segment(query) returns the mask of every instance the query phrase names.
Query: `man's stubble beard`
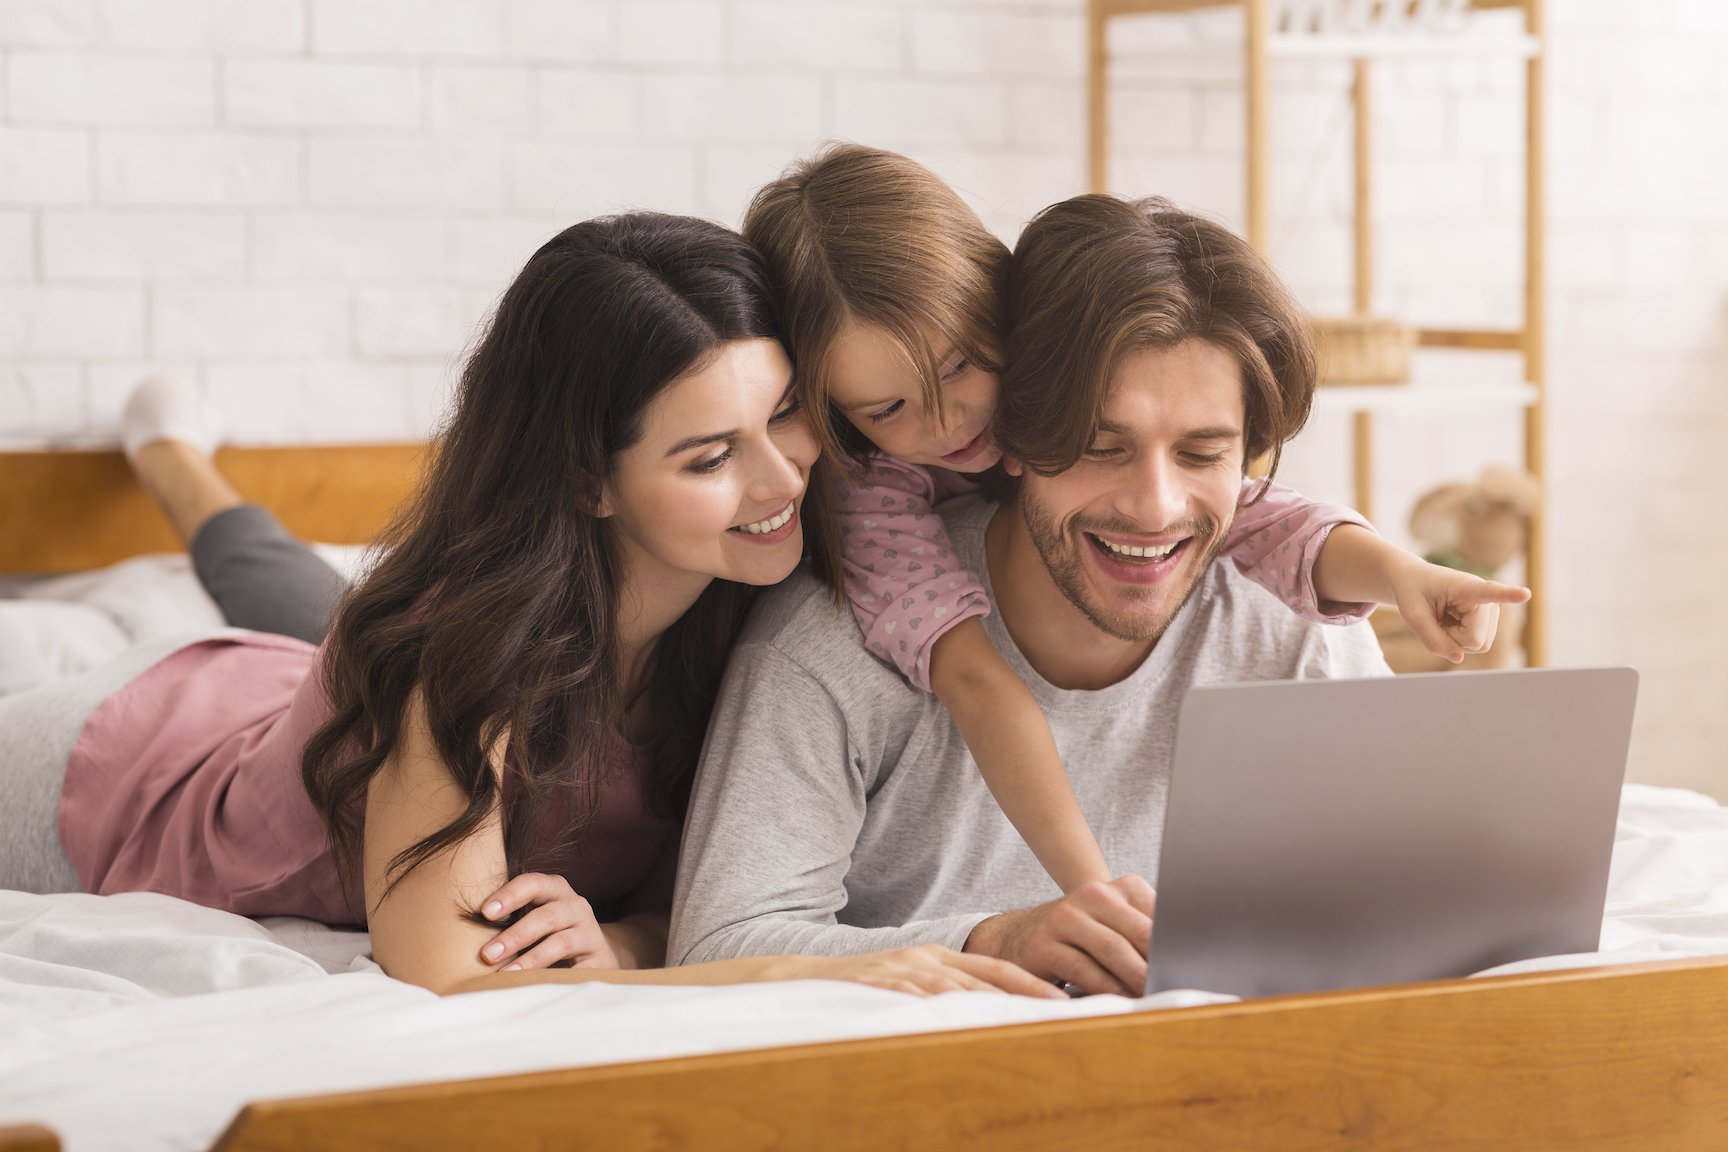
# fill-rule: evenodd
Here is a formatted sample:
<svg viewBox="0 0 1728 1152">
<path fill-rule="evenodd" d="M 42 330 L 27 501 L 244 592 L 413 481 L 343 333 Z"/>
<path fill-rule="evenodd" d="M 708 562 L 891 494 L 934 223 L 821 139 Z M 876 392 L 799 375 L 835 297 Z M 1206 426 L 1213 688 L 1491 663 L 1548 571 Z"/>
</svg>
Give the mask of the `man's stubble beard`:
<svg viewBox="0 0 1728 1152">
<path fill-rule="evenodd" d="M 1137 620 L 1113 618 L 1090 599 L 1084 571 L 1084 559 L 1078 550 L 1092 546 L 1082 538 L 1077 543 L 1022 489 L 1017 498 L 1024 525 L 1053 582 L 1067 599 L 1095 627 L 1109 636 L 1129 642 L 1156 643 L 1198 588 L 1201 576 L 1208 570 L 1226 538 L 1229 525 L 1215 526 L 1192 521 L 1179 526 L 1194 537 L 1189 547 L 1200 545 L 1204 549 L 1174 607 L 1160 618 L 1141 625 Z M 1094 525 L 1093 529 L 1112 530 L 1110 525 Z M 1086 527 L 1075 525 L 1083 537 Z"/>
</svg>

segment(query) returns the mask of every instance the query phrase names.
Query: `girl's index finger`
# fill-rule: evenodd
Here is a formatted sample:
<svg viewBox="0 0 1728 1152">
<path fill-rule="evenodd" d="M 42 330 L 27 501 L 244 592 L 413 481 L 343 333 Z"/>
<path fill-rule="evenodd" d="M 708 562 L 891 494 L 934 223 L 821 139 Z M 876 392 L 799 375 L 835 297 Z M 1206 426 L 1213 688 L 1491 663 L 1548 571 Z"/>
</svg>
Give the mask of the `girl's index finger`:
<svg viewBox="0 0 1728 1152">
<path fill-rule="evenodd" d="M 1454 589 L 1451 599 L 1455 607 L 1469 608 L 1487 604 L 1520 604 L 1529 601 L 1532 595 L 1530 588 L 1509 585 L 1487 580 L 1477 580 L 1461 588 Z"/>
</svg>

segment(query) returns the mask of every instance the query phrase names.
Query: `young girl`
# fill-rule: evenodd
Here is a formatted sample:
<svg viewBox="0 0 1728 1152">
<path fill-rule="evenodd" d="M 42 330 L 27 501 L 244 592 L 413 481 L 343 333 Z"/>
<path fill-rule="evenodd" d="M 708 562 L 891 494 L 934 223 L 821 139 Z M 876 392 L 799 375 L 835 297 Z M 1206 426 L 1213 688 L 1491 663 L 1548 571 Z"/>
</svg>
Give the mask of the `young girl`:
<svg viewBox="0 0 1728 1152">
<path fill-rule="evenodd" d="M 772 956 L 662 971 L 672 854 L 719 676 L 752 589 L 787 577 L 802 556 L 806 481 L 820 450 L 800 412 L 760 261 L 738 235 L 703 221 L 641 213 L 580 223 L 546 242 L 508 289 L 464 373 L 456 405 L 421 489 L 370 572 L 343 601 L 325 646 L 248 630 L 130 655 L 84 676 L 0 700 L 0 885 L 33 891 L 160 892 L 246 915 L 292 915 L 368 926 L 375 958 L 389 975 L 445 993 L 531 980 L 690 983 L 826 976 L 922 992 L 992 987 L 1044 996 L 1050 987 L 1004 962 L 925 949 L 841 959 Z M 177 517 L 183 532 L 202 535 L 231 502 L 207 476 Z M 133 446 L 156 491 L 199 470 L 197 449 L 179 471 Z M 214 537 L 202 551 L 215 567 L 242 557 Z M 521 908 L 527 916 L 498 936 L 499 919 Z M 318 601 L 298 615 L 319 630 Z"/>
<path fill-rule="evenodd" d="M 999 805 L 1063 892 L 1112 876 L 1072 792 L 1047 724 L 1030 692 L 991 645 L 981 622 L 989 603 L 977 575 L 955 568 L 935 503 L 969 489 L 968 476 L 987 472 L 1001 459 L 991 440 L 1001 346 L 998 288 L 1009 252 L 950 187 L 905 156 L 855 145 L 838 145 L 794 166 L 755 196 L 742 231 L 764 257 L 776 282 L 807 413 L 826 450 L 849 473 L 837 505 L 844 545 L 822 566 L 843 575 L 843 587 L 871 652 L 895 666 L 914 686 L 934 692 L 948 708 Z M 1430 649 L 1455 661 L 1492 643 L 1499 603 L 1523 601 L 1529 593 L 1423 562 L 1383 541 L 1349 509 L 1312 503 L 1287 488 L 1245 479 L 1241 504 L 1222 554 L 1306 619 L 1344 624 L 1363 618 L 1377 602 L 1394 602 Z"/>
</svg>

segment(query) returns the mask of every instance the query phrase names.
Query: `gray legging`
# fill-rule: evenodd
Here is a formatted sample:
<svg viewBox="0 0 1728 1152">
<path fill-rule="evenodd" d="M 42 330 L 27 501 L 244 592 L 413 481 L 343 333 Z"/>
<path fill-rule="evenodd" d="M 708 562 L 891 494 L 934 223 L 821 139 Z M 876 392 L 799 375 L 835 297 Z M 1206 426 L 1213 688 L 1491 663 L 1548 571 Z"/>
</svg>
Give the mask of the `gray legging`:
<svg viewBox="0 0 1728 1152">
<path fill-rule="evenodd" d="M 265 508 L 247 503 L 218 513 L 202 525 L 188 547 L 196 575 L 231 626 L 295 637 L 316 644 L 322 641 L 346 583 L 329 565 L 293 536 Z"/>
<path fill-rule="evenodd" d="M 185 642 L 177 639 L 156 642 L 128 651 L 111 662 L 74 677 L 0 699 L 0 888 L 37 892 L 78 891 L 81 885 L 60 848 L 56 819 L 67 760 L 74 743 L 96 706 Z M 217 514 L 201 527 L 189 548 L 196 574 L 231 626 L 286 635 L 320 643 L 346 582 L 308 547 L 292 537 L 270 513 L 256 505 L 243 505 Z"/>
</svg>

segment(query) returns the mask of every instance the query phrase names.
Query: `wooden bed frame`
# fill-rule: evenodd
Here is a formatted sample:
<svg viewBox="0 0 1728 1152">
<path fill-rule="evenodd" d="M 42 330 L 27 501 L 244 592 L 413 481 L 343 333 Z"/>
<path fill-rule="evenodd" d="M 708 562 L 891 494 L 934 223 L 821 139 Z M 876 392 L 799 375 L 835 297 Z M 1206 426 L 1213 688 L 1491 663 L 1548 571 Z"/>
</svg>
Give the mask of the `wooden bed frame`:
<svg viewBox="0 0 1728 1152">
<path fill-rule="evenodd" d="M 560 1149 L 1138 1149 L 1148 1147 L 1308 1150 L 1675 1150 L 1718 1152 L 1728 1147 L 1728 958 L 1678 961 L 1265 999 L 1238 1004 L 623 1064 L 255 1104 L 245 1107 L 216 1145 L 216 1152 L 367 1148 L 427 1152 L 496 1146 Z M 99 565 L 174 543 L 116 453 L 0 453 L 0 572 L 44 572 Z M 334 542 L 364 542 L 381 527 L 418 472 L 421 448 L 396 446 L 227 450 L 218 461 L 243 492 L 270 505 L 295 532 Z M 59 1144 L 41 1128 L 0 1129 L 2 1152 L 46 1152 Z"/>
</svg>

